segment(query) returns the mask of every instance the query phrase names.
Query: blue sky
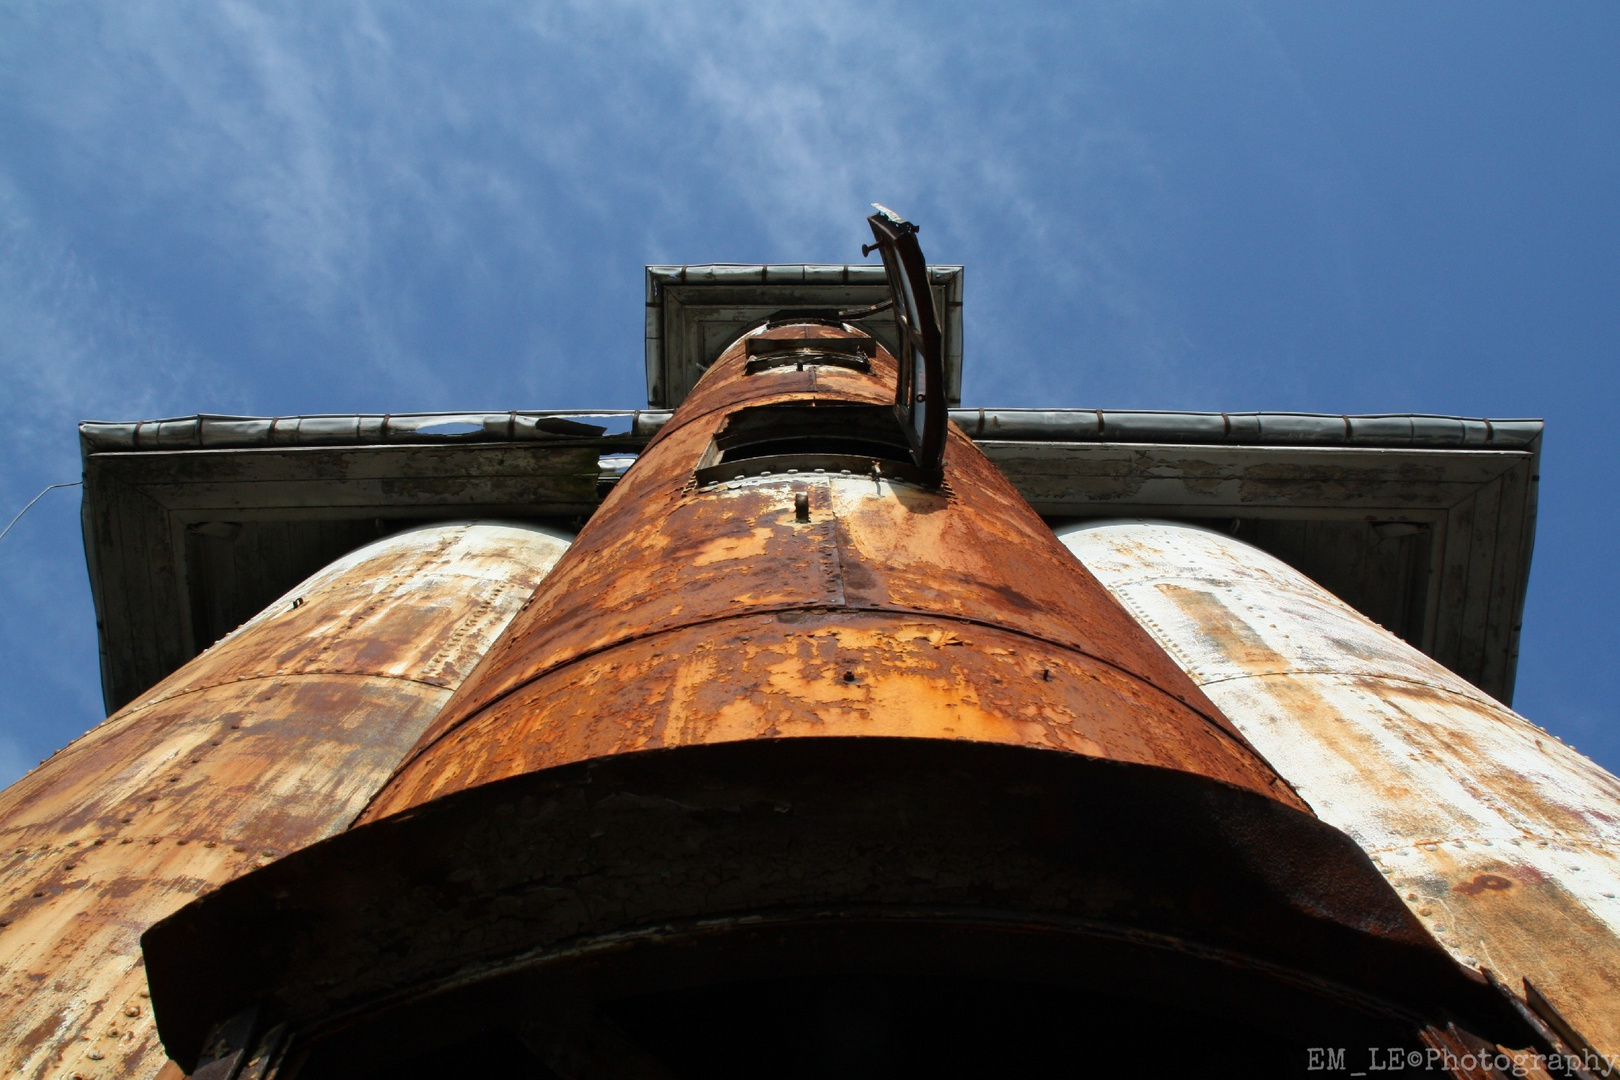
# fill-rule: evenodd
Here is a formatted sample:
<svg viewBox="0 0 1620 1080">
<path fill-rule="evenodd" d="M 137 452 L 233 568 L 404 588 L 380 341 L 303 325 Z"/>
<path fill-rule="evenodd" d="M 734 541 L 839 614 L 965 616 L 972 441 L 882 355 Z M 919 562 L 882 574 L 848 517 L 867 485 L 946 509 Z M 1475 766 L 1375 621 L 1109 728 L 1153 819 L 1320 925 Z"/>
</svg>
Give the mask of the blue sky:
<svg viewBox="0 0 1620 1080">
<path fill-rule="evenodd" d="M 1614 770 L 1620 770 L 1618 512 L 1604 485 L 1620 471 L 1616 359 L 1620 327 L 1620 4 L 1279 4 L 625 3 L 9 2 L 0 12 L 0 368 L 9 405 L 0 432 L 0 516 L 7 518 L 45 484 L 78 478 L 75 421 L 183 415 L 642 405 L 641 266 L 666 261 L 858 262 L 866 204 L 875 198 L 919 220 L 931 259 L 967 265 L 965 404 L 1337 412 L 1418 411 L 1547 419 L 1540 520 L 1515 706 Z M 0 713 L 0 783 L 100 720 L 94 629 L 73 490 L 49 494 L 0 545 L 0 649 L 10 662 Z"/>
</svg>

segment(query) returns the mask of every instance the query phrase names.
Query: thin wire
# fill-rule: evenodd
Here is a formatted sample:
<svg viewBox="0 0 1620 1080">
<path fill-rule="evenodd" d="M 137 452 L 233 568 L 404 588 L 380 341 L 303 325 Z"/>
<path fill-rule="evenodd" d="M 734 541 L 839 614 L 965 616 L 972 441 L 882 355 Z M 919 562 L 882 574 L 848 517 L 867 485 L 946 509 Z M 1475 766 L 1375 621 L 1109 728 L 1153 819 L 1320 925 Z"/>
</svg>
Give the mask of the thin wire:
<svg viewBox="0 0 1620 1080">
<path fill-rule="evenodd" d="M 55 489 L 82 485 L 82 481 L 49 485 L 41 491 L 18 512 L 4 530 L 0 530 L 0 540 L 2 540 L 29 509 L 50 491 Z"/>
</svg>

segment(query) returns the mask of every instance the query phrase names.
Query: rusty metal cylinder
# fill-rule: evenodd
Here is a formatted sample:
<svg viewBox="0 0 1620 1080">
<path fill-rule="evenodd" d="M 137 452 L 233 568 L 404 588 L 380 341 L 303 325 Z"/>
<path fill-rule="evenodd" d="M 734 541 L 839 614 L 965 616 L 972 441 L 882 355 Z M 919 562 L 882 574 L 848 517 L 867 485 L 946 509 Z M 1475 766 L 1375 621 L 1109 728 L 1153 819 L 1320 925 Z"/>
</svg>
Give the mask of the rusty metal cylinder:
<svg viewBox="0 0 1620 1080">
<path fill-rule="evenodd" d="M 888 736 L 1009 744 L 1196 772 L 1298 806 L 1299 801 L 1152 641 L 1072 558 L 998 471 L 954 426 L 949 433 L 943 487 L 909 482 L 892 411 L 895 361 L 868 339 L 826 325 L 797 325 L 767 329 L 726 349 L 582 531 L 575 545 L 363 817 L 369 822 L 451 792 L 576 761 L 653 748 L 820 736 Z M 768 345 L 796 341 L 805 348 L 772 352 Z"/>
<path fill-rule="evenodd" d="M 870 1018 L 929 1000 L 924 1019 L 887 1025 L 880 1040 L 899 1056 L 972 1054 L 1024 1075 L 1046 1075 L 1082 1046 L 1136 1048 L 1172 1035 L 1249 1066 L 1249 1031 L 1286 1076 L 1313 1037 L 1416 1050 L 1449 1023 L 1527 1046 L 1503 999 L 1440 951 L 1352 841 L 1323 824 L 958 430 L 948 430 L 941 479 L 912 455 L 897 412 L 894 358 L 851 328 L 804 323 L 766 327 L 728 347 L 617 485 L 551 573 L 351 829 L 192 902 L 143 937 L 160 1030 L 176 1061 L 229 1073 L 244 1061 L 272 1062 L 276 1080 L 391 1076 L 431 1059 L 455 1075 L 545 1067 L 560 1076 L 720 1076 L 791 1072 L 782 1047 L 840 1054 L 823 1006 L 881 990 Z M 1108 1048 L 1109 1070 L 1135 1068 Z"/>
<path fill-rule="evenodd" d="M 144 929 L 201 894 L 343 829 L 352 822 L 569 545 L 566 534 L 522 524 L 466 522 L 417 527 L 389 536 L 338 559 L 0 794 L 0 1071 L 9 1076 L 152 1077 L 168 1061 L 154 1029 L 138 940 Z"/>
<path fill-rule="evenodd" d="M 1442 944 L 1465 965 L 1488 968 L 1515 987 L 1524 976 L 1602 1052 L 1620 1057 L 1620 780 L 1341 601 L 1293 568 L 1232 536 L 1179 523 L 1109 521 L 1059 528 L 1057 534 L 1326 821 L 1347 832 L 1374 858 L 1392 885 Z"/>
</svg>

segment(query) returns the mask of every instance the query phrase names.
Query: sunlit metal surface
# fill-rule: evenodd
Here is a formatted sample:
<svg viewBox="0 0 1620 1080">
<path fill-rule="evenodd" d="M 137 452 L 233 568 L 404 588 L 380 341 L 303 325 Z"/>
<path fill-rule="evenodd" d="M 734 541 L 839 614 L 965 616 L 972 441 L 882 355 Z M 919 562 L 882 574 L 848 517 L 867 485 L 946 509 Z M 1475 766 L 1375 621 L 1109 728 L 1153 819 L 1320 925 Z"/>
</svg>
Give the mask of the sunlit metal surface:
<svg viewBox="0 0 1620 1080">
<path fill-rule="evenodd" d="M 151 1077 L 167 1061 L 152 1025 L 138 940 L 145 927 L 222 883 L 347 827 L 565 550 L 566 536 L 531 526 L 465 522 L 412 529 L 375 542 L 336 561 L 3 792 L 0 804 L 0 1072 L 7 1076 Z"/>
<path fill-rule="evenodd" d="M 1195 771 L 1299 805 L 1177 668 L 1073 560 L 997 469 L 956 429 L 946 450 L 946 490 L 930 490 L 867 475 L 783 471 L 699 487 L 693 471 L 735 410 L 782 402 L 891 405 L 895 360 L 886 350 L 875 353 L 870 374 L 834 364 L 746 373 L 746 348 L 740 340 L 715 363 L 587 525 L 575 545 L 364 817 L 373 820 L 451 791 L 574 761 L 638 749 L 800 735 L 896 735 L 1011 743 Z M 791 337 L 842 335 L 828 326 L 787 326 L 764 332 Z"/>
<path fill-rule="evenodd" d="M 1525 975 L 1603 1051 L 1620 1052 L 1620 779 L 1356 612 L 1286 564 L 1229 536 L 1188 526 L 1150 522 L 1115 522 L 1058 529 L 1061 539 L 1137 618 L 1322 817 L 1355 837 L 1437 938 L 1463 963 L 1487 967 L 1513 986 Z"/>
<path fill-rule="evenodd" d="M 906 481 L 911 455 L 894 406 L 895 358 L 877 349 L 868 364 L 749 365 L 745 339 L 727 349 L 620 479 L 570 549 L 352 829 L 233 882 L 152 927 L 143 942 L 163 1039 L 183 1064 L 272 1061 L 277 1078 L 384 1077 L 442 1051 L 475 1072 L 488 1062 L 486 1032 L 546 1064 L 576 1060 L 595 1023 L 628 1000 L 836 971 L 999 979 L 1015 995 L 1074 980 L 1143 1000 L 1140 1039 L 1166 1014 L 1231 1015 L 1292 1041 L 1307 1029 L 1410 1041 L 1447 1017 L 1495 1040 L 1529 1045 L 1504 999 L 1442 952 L 1352 841 L 1320 821 L 957 428 L 947 435 L 942 483 Z M 847 328 L 803 323 L 761 330 L 797 341 L 859 336 Z M 624 1038 L 655 1058 L 668 1047 L 643 1028 Z M 557 1000 L 583 1021 L 558 1021 Z"/>
</svg>

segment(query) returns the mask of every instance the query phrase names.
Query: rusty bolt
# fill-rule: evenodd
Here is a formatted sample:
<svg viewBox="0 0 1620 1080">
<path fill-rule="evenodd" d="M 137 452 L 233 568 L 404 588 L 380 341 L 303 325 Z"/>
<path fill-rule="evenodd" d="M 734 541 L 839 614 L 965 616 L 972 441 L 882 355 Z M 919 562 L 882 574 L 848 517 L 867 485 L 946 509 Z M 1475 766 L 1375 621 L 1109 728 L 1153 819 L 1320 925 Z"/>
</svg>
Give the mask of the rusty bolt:
<svg viewBox="0 0 1620 1080">
<path fill-rule="evenodd" d="M 129 1004 L 123 1011 L 124 1015 L 131 1017 L 136 1017 L 140 1015 L 141 1011 L 140 1006 L 135 1004 Z"/>
</svg>

